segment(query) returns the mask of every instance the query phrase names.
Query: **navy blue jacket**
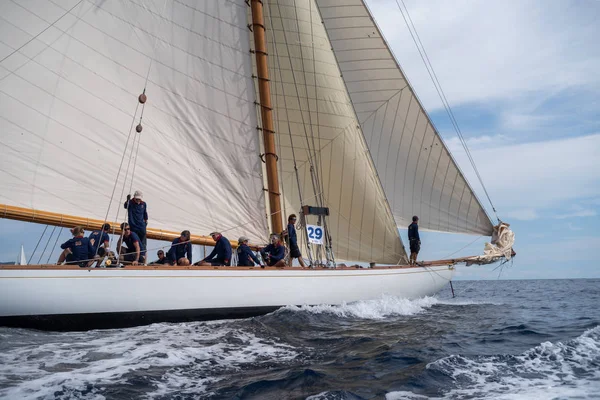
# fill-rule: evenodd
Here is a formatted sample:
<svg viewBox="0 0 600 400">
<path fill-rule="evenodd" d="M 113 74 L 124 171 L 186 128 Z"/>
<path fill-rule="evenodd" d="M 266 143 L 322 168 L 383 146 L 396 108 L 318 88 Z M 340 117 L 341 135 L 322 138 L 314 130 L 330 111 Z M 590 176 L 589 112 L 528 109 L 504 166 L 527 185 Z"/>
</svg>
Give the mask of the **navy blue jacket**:
<svg viewBox="0 0 600 400">
<path fill-rule="evenodd" d="M 144 244 L 143 243 L 135 232 L 131 231 L 128 237 L 123 236 L 123 242 L 126 246 L 128 250 L 128 253 L 134 252 L 135 248 L 134 243 L 136 242 L 139 244 L 140 248 L 140 254 L 143 255 L 145 250 Z"/>
<path fill-rule="evenodd" d="M 68 248 L 71 250 L 73 257 L 73 261 L 80 261 L 87 260 L 93 258 L 94 254 L 94 249 L 91 243 L 89 238 L 83 237 L 75 237 L 68 240 L 60 246 L 63 250 Z"/>
<path fill-rule="evenodd" d="M 185 257 L 187 252 L 187 259 L 192 263 L 192 245 L 189 241 L 185 243 L 181 244 L 181 239 L 180 237 L 173 240 L 172 245 L 170 249 L 166 255 L 168 259 L 172 262 L 177 262 L 180 258 Z"/>
<path fill-rule="evenodd" d="M 231 244 L 227 238 L 221 236 L 221 238 L 217 241 L 213 250 L 203 261 L 207 261 L 221 262 L 225 265 L 229 264 L 231 260 L 232 252 Z"/>
<path fill-rule="evenodd" d="M 267 260 L 267 255 L 269 255 L 269 264 L 274 264 L 280 260 L 284 259 L 285 255 L 285 246 L 281 245 L 277 246 L 270 244 L 261 250 L 261 254 L 263 259 Z"/>
<path fill-rule="evenodd" d="M 242 244 L 237 248 L 238 256 L 238 266 L 254 266 L 256 262 L 256 264 L 260 264 L 259 260 L 249 246 L 245 245 L 246 244 Z"/>
<path fill-rule="evenodd" d="M 408 235 L 409 241 L 416 240 L 420 241 L 420 239 L 418 229 L 418 224 L 414 222 L 410 224 L 408 228 Z"/>
<path fill-rule="evenodd" d="M 139 205 L 132 199 L 125 202 L 123 207 L 128 210 L 128 222 L 133 232 L 134 231 L 146 232 L 146 221 L 148 220 L 147 205 L 143 200 Z"/>
<path fill-rule="evenodd" d="M 93 254 L 96 254 L 98 248 L 100 248 L 105 242 L 109 242 L 110 240 L 109 234 L 101 230 L 95 230 L 90 233 L 89 237 L 88 237 L 93 247 Z"/>
<path fill-rule="evenodd" d="M 289 243 L 290 247 L 293 246 L 297 246 L 297 233 L 294 224 L 288 224 L 287 228 Z"/>
</svg>

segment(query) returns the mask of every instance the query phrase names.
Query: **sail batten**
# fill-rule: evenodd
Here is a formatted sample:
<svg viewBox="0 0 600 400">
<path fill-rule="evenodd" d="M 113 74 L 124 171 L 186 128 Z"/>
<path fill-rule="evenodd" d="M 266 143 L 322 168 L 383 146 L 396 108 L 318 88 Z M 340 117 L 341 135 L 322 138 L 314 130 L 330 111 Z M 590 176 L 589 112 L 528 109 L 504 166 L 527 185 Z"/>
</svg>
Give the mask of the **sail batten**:
<svg viewBox="0 0 600 400">
<path fill-rule="evenodd" d="M 483 207 L 449 152 L 442 139 L 411 87 L 370 13 L 363 0 L 316 0 L 328 34 L 335 39 L 331 43 L 352 103 L 357 113 L 363 133 L 396 222 L 400 228 L 404 228 L 410 223 L 412 215 L 419 215 L 421 227 L 425 229 L 459 233 L 491 235 L 492 224 Z"/>
</svg>

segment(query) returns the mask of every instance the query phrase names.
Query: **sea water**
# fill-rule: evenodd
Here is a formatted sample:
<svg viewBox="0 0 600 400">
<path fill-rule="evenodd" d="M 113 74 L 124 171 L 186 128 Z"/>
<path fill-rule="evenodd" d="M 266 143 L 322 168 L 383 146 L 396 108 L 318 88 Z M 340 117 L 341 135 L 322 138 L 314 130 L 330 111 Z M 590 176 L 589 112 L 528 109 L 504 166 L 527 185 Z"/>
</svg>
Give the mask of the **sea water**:
<svg viewBox="0 0 600 400">
<path fill-rule="evenodd" d="M 7 328 L 0 328 L 0 398 L 23 399 L 389 399 L 600 399 L 600 280 L 543 280 L 509 281 L 454 281 L 455 299 L 447 286 L 438 296 L 411 301 L 389 296 L 340 306 L 286 307 L 264 316 L 249 319 L 173 324 L 160 324 L 126 329 L 63 333 Z"/>
</svg>

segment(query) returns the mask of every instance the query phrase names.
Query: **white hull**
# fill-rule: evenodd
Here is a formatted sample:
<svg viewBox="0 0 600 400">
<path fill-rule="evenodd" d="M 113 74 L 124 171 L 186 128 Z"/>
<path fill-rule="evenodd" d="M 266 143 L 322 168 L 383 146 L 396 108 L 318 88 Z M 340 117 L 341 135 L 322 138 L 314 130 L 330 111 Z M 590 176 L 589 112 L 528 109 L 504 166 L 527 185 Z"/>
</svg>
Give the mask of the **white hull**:
<svg viewBox="0 0 600 400">
<path fill-rule="evenodd" d="M 229 310 L 220 315 L 236 315 L 235 310 L 255 310 L 255 314 L 286 305 L 340 304 L 344 302 L 372 299 L 387 294 L 412 299 L 434 294 L 452 279 L 453 269 L 447 266 L 423 268 L 327 269 L 304 270 L 300 269 L 239 269 L 231 268 L 209 269 L 52 269 L 0 269 L 0 324 L 16 326 L 14 321 L 29 317 L 40 318 L 107 313 L 127 313 L 141 316 L 145 313 L 188 310 L 205 311 L 196 314 L 210 318 L 219 316 L 219 310 Z M 91 324 L 96 328 L 104 324 Z M 156 318 L 145 322 L 155 322 Z"/>
</svg>

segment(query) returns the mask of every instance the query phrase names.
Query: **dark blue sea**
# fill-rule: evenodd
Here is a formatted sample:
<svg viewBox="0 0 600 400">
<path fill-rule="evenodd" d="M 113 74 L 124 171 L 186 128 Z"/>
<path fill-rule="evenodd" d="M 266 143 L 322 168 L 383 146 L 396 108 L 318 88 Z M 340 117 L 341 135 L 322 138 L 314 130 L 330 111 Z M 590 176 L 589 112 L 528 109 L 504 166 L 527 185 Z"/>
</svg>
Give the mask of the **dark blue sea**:
<svg viewBox="0 0 600 400">
<path fill-rule="evenodd" d="M 600 399 L 600 280 L 541 280 L 507 281 L 454 281 L 455 299 L 447 286 L 438 296 L 411 301 L 385 296 L 378 299 L 339 306 L 287 307 L 267 315 L 250 319 L 176 324 L 158 324 L 136 328 L 69 333 L 53 333 L 0 327 L 0 397 L 11 399 L 309 399 L 313 400 L 364 399 Z"/>
</svg>

